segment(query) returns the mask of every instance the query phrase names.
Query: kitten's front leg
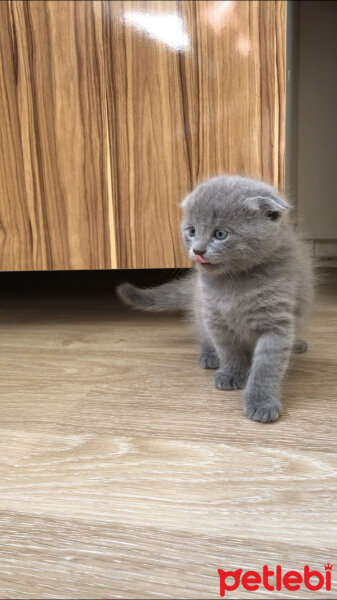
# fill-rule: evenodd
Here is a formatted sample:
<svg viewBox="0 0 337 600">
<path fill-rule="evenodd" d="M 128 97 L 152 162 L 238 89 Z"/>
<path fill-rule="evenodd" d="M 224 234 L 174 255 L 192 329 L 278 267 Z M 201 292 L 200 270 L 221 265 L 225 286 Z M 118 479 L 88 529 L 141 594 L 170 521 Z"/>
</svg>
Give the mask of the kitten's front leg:
<svg viewBox="0 0 337 600">
<path fill-rule="evenodd" d="M 246 387 L 244 391 L 244 412 L 248 418 L 265 423 L 277 420 L 281 413 L 282 408 L 279 397 L 282 377 L 287 367 L 291 350 L 293 343 L 293 336 L 290 329 L 283 333 L 275 332 L 264 333 L 258 338 L 254 352 L 251 370 Z"/>
<path fill-rule="evenodd" d="M 202 342 L 201 351 L 199 357 L 199 363 L 202 368 L 207 369 L 217 369 L 219 366 L 219 359 L 217 355 L 216 350 L 209 344 L 211 343 Z"/>
<path fill-rule="evenodd" d="M 243 347 L 240 342 L 233 333 L 225 327 L 217 325 L 216 327 L 210 329 L 213 344 L 220 362 L 219 369 L 214 375 L 213 379 L 215 387 L 225 390 L 236 389 L 242 389 L 246 382 L 249 365 L 249 359 L 247 349 Z"/>
</svg>

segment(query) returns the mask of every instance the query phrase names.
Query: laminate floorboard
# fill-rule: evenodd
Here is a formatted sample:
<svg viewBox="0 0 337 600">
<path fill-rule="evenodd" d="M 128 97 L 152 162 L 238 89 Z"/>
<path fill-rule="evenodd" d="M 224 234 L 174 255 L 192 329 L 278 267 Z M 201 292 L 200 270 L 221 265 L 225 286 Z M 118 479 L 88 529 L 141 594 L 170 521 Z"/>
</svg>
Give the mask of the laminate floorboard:
<svg viewBox="0 0 337 600">
<path fill-rule="evenodd" d="M 293 357 L 282 388 L 284 411 L 281 420 L 268 426 L 247 420 L 243 415 L 241 391 L 223 392 L 212 387 L 212 372 L 200 369 L 197 360 L 198 349 L 191 324 L 177 315 L 150 315 L 131 311 L 107 295 L 35 297 L 0 296 L 0 384 L 0 598 L 219 598 L 218 568 L 262 571 L 263 564 L 302 571 L 305 564 L 324 573 L 324 564 L 336 562 L 337 534 L 337 438 L 336 431 L 337 349 L 337 278 L 332 272 L 319 283 L 315 311 L 305 333 L 309 346 L 307 353 Z M 231 598 L 330 598 L 337 597 L 336 566 L 333 570 L 332 589 L 269 592 L 262 587 L 258 592 L 247 592 L 242 586 L 227 595 Z"/>
</svg>

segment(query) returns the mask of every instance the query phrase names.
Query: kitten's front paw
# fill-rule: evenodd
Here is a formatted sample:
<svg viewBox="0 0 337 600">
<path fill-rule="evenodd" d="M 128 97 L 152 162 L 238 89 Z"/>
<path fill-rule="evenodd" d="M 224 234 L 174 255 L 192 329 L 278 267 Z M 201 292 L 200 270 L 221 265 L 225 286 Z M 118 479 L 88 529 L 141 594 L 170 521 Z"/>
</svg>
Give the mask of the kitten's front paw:
<svg viewBox="0 0 337 600">
<path fill-rule="evenodd" d="M 241 389 L 244 387 L 246 380 L 246 374 L 241 372 L 231 373 L 227 373 L 223 371 L 219 370 L 213 375 L 213 380 L 215 387 L 222 390 Z"/>
<path fill-rule="evenodd" d="M 217 369 L 219 366 L 219 360 L 217 355 L 215 351 L 211 350 L 204 350 L 206 351 L 202 351 L 199 357 L 199 363 L 202 368 L 207 369 Z"/>
<path fill-rule="evenodd" d="M 281 415 L 282 408 L 281 404 L 277 398 L 268 398 L 262 397 L 258 394 L 254 394 L 254 391 L 244 396 L 244 414 L 250 419 L 264 423 L 276 421 Z"/>
</svg>

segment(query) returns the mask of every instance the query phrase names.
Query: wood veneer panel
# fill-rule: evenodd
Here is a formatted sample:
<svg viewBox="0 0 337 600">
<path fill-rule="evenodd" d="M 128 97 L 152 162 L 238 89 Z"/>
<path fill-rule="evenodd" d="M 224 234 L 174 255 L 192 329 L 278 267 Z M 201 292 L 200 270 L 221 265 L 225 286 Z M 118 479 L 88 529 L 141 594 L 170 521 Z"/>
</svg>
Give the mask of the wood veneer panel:
<svg viewBox="0 0 337 600">
<path fill-rule="evenodd" d="M 104 268 L 114 266 L 109 230 L 112 220 L 109 210 L 109 192 L 107 184 L 107 129 L 106 124 L 101 12 L 101 2 L 61 1 L 0 2 L 1 20 L 0 53 L 0 172 L 0 268 L 4 270 Z"/>
<path fill-rule="evenodd" d="M 286 2 L 213 2 L 135 1 L 131 2 L 105 2 L 103 6 L 103 20 L 107 81 L 107 94 L 113 193 L 117 226 L 116 235 L 118 266 L 126 268 L 190 266 L 180 242 L 179 226 L 180 214 L 178 204 L 182 197 L 204 178 L 225 172 L 245 174 L 268 180 L 283 189 L 284 174 L 285 42 Z"/>
<path fill-rule="evenodd" d="M 235 172 L 264 178 L 283 188 L 284 172 L 285 36 L 286 2 L 256 2 L 150 2 L 22 2 L 1 2 L 0 70 L 0 169 L 0 270 L 170 267 L 189 266 L 180 238 L 179 227 L 180 217 L 179 200 L 202 179 L 223 172 Z"/>
</svg>

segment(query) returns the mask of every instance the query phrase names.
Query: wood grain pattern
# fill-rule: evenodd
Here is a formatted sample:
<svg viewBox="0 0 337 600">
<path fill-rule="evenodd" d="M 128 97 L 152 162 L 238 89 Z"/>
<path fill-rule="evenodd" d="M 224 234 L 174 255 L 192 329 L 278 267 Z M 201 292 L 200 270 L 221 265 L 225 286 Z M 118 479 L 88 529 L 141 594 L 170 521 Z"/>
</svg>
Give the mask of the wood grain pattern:
<svg viewBox="0 0 337 600">
<path fill-rule="evenodd" d="M 180 243 L 178 202 L 199 182 L 212 175 L 228 172 L 250 175 L 268 180 L 283 189 L 284 176 L 285 94 L 285 2 L 183 2 L 165 1 L 106 2 L 104 20 L 107 54 L 108 113 L 110 120 L 110 137 L 116 222 L 129 225 L 120 227 L 117 232 L 117 263 L 124 268 L 139 268 L 169 266 L 190 266 Z M 178 40 L 160 41 L 161 30 L 154 36 L 151 27 L 162 14 L 180 17 L 180 25 L 186 36 L 186 46 L 178 51 L 171 48 Z"/>
<path fill-rule="evenodd" d="M 217 568 L 261 570 L 263 564 L 301 570 L 306 563 L 321 571 L 328 560 L 333 565 L 337 541 L 336 524 L 337 494 L 336 385 L 337 279 L 320 286 L 315 314 L 307 330 L 308 352 L 294 357 L 283 387 L 284 414 L 278 422 L 266 426 L 243 417 L 241 392 L 222 392 L 212 387 L 211 374 L 197 365 L 197 348 L 190 325 L 176 316 L 140 314 L 112 304 L 110 297 L 36 298 L 1 296 L 0 381 L 0 447 L 0 598 L 219 598 Z M 242 588 L 230 594 L 231 598 L 253 598 Z M 311 591 L 292 592 L 292 598 L 313 598 Z M 333 593 L 322 590 L 314 593 L 316 598 L 331 598 Z M 271 597 L 269 592 L 260 588 L 259 598 Z M 286 598 L 284 589 L 272 597 Z M 333 570 L 333 591 L 337 585 L 336 576 Z"/>
<path fill-rule="evenodd" d="M 16 1 L 0 3 L 1 16 L 0 87 L 1 132 L 0 161 L 2 176 L 0 180 L 0 220 L 2 227 L 1 270 L 26 270 L 103 268 L 111 266 L 107 174 L 106 118 L 102 108 L 105 102 L 105 93 L 100 3 L 80 1 L 73 2 Z"/>
<path fill-rule="evenodd" d="M 190 265 L 179 238 L 180 200 L 202 179 L 225 172 L 246 174 L 266 179 L 283 189 L 284 177 L 285 91 L 285 36 L 286 2 L 282 0 L 230 2 L 196 1 L 63 1 L 10 0 L 1 2 L 0 69 L 0 169 L 0 270 L 21 270 L 181 267 Z"/>
</svg>

